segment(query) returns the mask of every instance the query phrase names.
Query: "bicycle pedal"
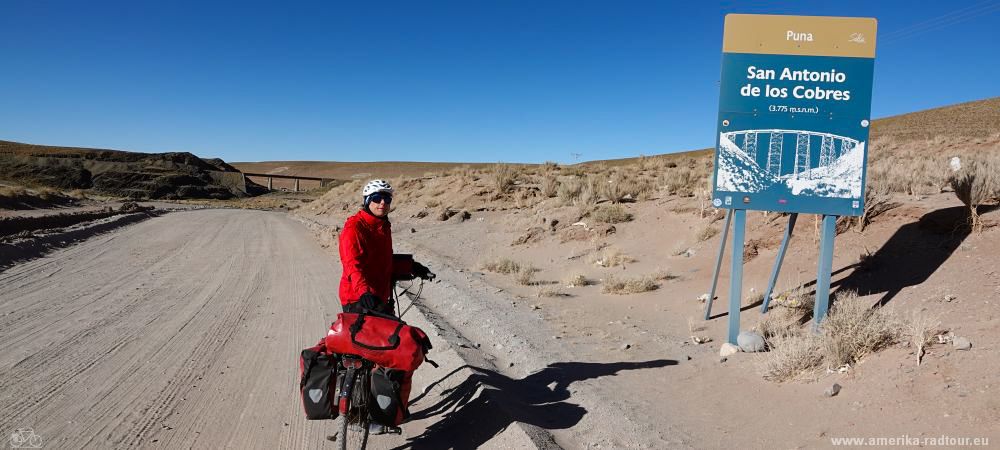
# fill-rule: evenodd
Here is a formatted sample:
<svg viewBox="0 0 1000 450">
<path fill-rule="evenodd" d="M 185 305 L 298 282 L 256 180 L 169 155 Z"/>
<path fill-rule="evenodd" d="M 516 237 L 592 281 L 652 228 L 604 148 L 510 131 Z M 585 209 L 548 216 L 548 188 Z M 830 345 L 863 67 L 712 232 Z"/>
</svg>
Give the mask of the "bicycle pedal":
<svg viewBox="0 0 1000 450">
<path fill-rule="evenodd" d="M 401 427 L 387 426 L 381 424 L 373 423 L 369 427 L 369 435 L 394 434 L 398 435 L 402 433 Z"/>
</svg>

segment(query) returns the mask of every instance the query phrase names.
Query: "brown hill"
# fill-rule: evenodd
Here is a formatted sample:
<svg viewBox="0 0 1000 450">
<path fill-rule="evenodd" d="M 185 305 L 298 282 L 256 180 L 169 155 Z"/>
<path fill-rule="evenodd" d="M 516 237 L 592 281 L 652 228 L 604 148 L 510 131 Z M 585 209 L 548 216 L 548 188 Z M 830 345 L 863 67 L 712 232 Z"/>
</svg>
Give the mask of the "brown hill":
<svg viewBox="0 0 1000 450">
<path fill-rule="evenodd" d="M 0 140 L 0 180 L 31 186 L 52 187 L 66 189 L 92 189 L 98 192 L 122 197 L 147 199 L 212 198 L 222 199 L 246 196 L 248 187 L 240 172 L 220 159 L 204 160 L 188 152 L 144 153 L 99 149 L 35 145 Z"/>
<path fill-rule="evenodd" d="M 940 138 L 983 138 L 995 136 L 1000 130 L 1000 96 L 989 99 L 974 101 L 894 116 L 875 120 L 872 125 L 872 138 L 888 137 L 897 139 L 901 141 L 926 140 Z"/>
<path fill-rule="evenodd" d="M 1000 134 L 1000 97 L 941 107 L 873 120 L 871 139 L 892 139 L 899 143 L 920 140 L 986 138 Z M 367 162 L 295 161 L 266 161 L 262 162 L 236 162 L 232 165 L 243 172 L 284 174 L 342 179 L 413 177 L 423 176 L 429 172 L 439 172 L 468 165 L 473 170 L 493 165 L 488 163 Z M 698 159 L 711 156 L 712 148 L 649 156 L 675 162 L 690 158 Z M 614 167 L 637 163 L 642 157 L 589 161 L 569 166 L 589 167 L 595 165 Z"/>
</svg>

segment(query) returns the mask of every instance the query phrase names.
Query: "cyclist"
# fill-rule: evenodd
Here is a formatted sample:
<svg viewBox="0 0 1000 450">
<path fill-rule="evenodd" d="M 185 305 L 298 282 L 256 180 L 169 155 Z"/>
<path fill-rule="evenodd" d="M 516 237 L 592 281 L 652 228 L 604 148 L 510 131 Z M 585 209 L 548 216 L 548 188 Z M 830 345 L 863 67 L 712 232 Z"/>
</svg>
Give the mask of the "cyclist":
<svg viewBox="0 0 1000 450">
<path fill-rule="evenodd" d="M 366 184 L 362 191 L 363 204 L 360 211 L 347 219 L 339 239 L 339 250 L 343 269 L 339 292 L 340 299 L 344 312 L 355 313 L 371 311 L 395 316 L 391 293 L 393 281 L 417 278 L 431 280 L 435 276 L 423 265 L 414 261 L 410 255 L 392 254 L 391 224 L 388 219 L 394 191 L 387 181 L 376 179 Z M 380 376 L 392 376 L 399 380 L 399 397 L 402 402 L 405 418 L 412 374 L 401 372 L 395 375 L 388 375 L 387 371 L 379 369 Z M 371 434 L 400 433 L 399 428 L 373 422 L 370 427 Z"/>
<path fill-rule="evenodd" d="M 394 191 L 387 181 L 376 179 L 366 184 L 362 191 L 363 205 L 360 211 L 347 219 L 339 239 L 339 249 L 343 270 L 339 290 L 341 304 L 345 312 L 360 312 L 364 309 L 390 314 L 394 310 L 390 294 L 393 280 L 414 278 L 433 279 L 434 275 L 423 265 L 413 260 L 411 255 L 392 254 L 391 224 L 388 219 Z"/>
</svg>

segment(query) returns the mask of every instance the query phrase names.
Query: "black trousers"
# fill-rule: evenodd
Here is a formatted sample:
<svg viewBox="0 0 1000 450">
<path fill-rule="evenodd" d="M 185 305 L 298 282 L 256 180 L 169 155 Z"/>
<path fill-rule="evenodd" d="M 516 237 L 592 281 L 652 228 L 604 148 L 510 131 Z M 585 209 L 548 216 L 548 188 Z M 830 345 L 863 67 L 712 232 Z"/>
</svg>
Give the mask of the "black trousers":
<svg viewBox="0 0 1000 450">
<path fill-rule="evenodd" d="M 395 316 L 394 307 L 394 301 L 389 298 L 386 302 L 380 303 L 374 311 L 378 313 Z M 346 305 L 342 305 L 343 312 L 350 313 L 359 313 L 366 312 L 366 309 L 361 306 L 360 302 L 354 302 Z"/>
</svg>

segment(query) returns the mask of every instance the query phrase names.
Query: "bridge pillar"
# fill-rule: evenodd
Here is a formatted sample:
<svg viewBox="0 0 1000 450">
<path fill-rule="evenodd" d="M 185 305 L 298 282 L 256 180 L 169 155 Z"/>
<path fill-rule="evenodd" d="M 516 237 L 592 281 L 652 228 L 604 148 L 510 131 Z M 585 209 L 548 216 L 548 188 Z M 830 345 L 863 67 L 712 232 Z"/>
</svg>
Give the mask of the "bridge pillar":
<svg viewBox="0 0 1000 450">
<path fill-rule="evenodd" d="M 267 189 L 270 190 L 268 191 L 273 190 L 273 177 L 268 177 L 267 180 Z"/>
<path fill-rule="evenodd" d="M 299 179 L 296 178 L 294 181 L 294 192 L 299 192 Z"/>
</svg>

